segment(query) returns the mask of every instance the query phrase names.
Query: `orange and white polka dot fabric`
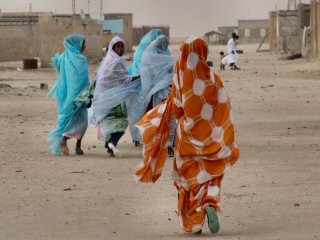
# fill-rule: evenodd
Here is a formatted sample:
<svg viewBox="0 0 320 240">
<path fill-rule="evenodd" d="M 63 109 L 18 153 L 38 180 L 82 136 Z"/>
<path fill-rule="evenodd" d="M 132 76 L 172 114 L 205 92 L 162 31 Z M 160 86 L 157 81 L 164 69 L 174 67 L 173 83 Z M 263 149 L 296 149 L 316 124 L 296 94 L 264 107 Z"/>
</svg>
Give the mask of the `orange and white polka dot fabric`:
<svg viewBox="0 0 320 240">
<path fill-rule="evenodd" d="M 173 82 L 172 97 L 147 113 L 137 125 L 143 136 L 145 162 L 140 165 L 136 174 L 137 179 L 142 182 L 154 182 L 160 177 L 166 158 L 171 119 L 172 112 L 178 121 L 176 136 L 176 145 L 173 172 L 174 183 L 179 193 L 178 205 L 181 227 L 187 232 L 195 232 L 201 229 L 204 224 L 207 206 L 211 206 L 220 211 L 220 200 L 221 184 L 225 171 L 239 159 L 239 149 L 235 143 L 234 134 L 233 116 L 229 98 L 222 82 L 217 75 L 212 74 L 206 63 L 208 48 L 204 40 L 197 38 L 190 38 L 182 45 L 179 58 L 176 64 L 175 76 Z"/>
</svg>

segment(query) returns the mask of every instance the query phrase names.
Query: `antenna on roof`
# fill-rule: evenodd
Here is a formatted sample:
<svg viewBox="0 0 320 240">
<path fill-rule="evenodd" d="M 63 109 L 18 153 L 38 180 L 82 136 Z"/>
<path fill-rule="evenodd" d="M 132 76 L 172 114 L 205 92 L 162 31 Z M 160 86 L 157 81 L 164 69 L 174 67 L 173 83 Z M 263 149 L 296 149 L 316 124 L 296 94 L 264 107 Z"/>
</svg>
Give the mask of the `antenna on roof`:
<svg viewBox="0 0 320 240">
<path fill-rule="evenodd" d="M 103 7 L 103 0 L 100 0 L 100 16 L 102 22 L 104 20 Z"/>
<path fill-rule="evenodd" d="M 288 3 L 287 10 L 297 10 L 297 1 L 295 0 L 288 0 Z"/>
<path fill-rule="evenodd" d="M 91 4 L 90 9 L 89 16 L 92 20 L 96 21 L 96 22 L 101 24 L 101 23 L 105 18 L 103 12 L 103 1 L 101 0 L 99 2 L 99 4 L 93 4 L 93 8 Z M 90 0 L 91 3 L 94 2 Z M 88 2 L 89 4 L 89 1 Z"/>
<path fill-rule="evenodd" d="M 75 0 L 72 0 L 72 14 L 75 15 L 76 9 L 75 11 L 76 6 L 74 5 L 76 5 Z"/>
</svg>

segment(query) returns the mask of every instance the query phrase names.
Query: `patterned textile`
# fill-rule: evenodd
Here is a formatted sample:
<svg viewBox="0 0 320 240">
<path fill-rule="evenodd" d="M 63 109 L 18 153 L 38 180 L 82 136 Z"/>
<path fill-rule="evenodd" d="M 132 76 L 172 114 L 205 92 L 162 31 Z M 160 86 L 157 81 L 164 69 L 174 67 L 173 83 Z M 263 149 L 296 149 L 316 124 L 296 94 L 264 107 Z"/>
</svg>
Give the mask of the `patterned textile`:
<svg viewBox="0 0 320 240">
<path fill-rule="evenodd" d="M 74 108 L 77 108 L 83 105 L 84 103 L 85 105 L 89 104 L 90 100 L 92 100 L 94 93 L 94 92 L 96 85 L 96 81 L 94 81 L 90 86 L 80 93 L 80 94 L 77 98 L 73 103 L 74 104 Z"/>
<path fill-rule="evenodd" d="M 235 164 L 239 157 L 239 149 L 235 142 L 234 135 L 233 115 L 229 98 L 221 80 L 217 75 L 213 75 L 206 63 L 208 48 L 206 43 L 201 39 L 193 37 L 182 44 L 180 55 L 176 65 L 171 98 L 146 114 L 142 120 L 137 124 L 143 137 L 144 149 L 144 161 L 139 167 L 136 173 L 136 178 L 142 182 L 154 182 L 160 177 L 166 158 L 167 145 L 172 112 L 178 120 L 176 138 L 176 148 L 173 173 L 174 182 L 179 192 L 178 210 L 181 227 L 187 232 L 195 232 L 201 229 L 204 223 L 207 206 L 211 206 L 220 211 L 220 203 L 221 182 L 225 172 L 231 166 Z"/>
<path fill-rule="evenodd" d="M 98 139 L 101 141 L 107 142 L 110 140 L 112 132 L 113 133 L 122 132 L 124 133 L 128 125 L 127 114 L 127 110 L 124 102 L 113 109 L 112 110 L 100 123 L 98 129 Z"/>
</svg>

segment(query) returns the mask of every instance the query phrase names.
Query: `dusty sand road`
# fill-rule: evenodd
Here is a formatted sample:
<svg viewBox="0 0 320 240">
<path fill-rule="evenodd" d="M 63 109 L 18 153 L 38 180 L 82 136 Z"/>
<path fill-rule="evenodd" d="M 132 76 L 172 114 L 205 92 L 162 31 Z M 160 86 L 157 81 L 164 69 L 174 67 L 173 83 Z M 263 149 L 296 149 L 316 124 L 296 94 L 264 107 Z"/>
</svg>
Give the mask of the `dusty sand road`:
<svg viewBox="0 0 320 240">
<path fill-rule="evenodd" d="M 196 237 L 184 234 L 180 229 L 175 211 L 177 206 L 177 195 L 170 178 L 172 159 L 167 160 L 166 167 L 162 177 L 157 184 L 151 185 L 141 184 L 134 181 L 132 175 L 136 166 L 141 160 L 141 149 L 134 147 L 127 133 L 119 146 L 124 156 L 120 159 L 107 158 L 102 143 L 97 142 L 95 129 L 89 129 L 84 140 L 85 156 L 55 157 L 48 152 L 46 142 L 46 134 L 56 126 L 56 104 L 47 96 L 47 92 L 39 89 L 39 83 L 45 82 L 52 86 L 56 78 L 55 72 L 51 69 L 18 72 L 16 63 L 0 65 L 0 161 L 0 240 L 25 240 L 56 239 L 60 240 L 123 239 L 253 239 L 320 239 L 320 233 L 320 127 L 319 96 L 320 82 L 319 62 L 303 60 L 287 61 L 279 61 L 268 53 L 255 54 L 253 46 L 242 46 L 245 51 L 239 64 L 241 71 L 226 71 L 220 74 L 230 95 L 234 110 L 237 134 L 236 138 L 241 150 L 241 157 L 237 165 L 228 172 L 223 183 L 223 211 L 220 215 L 221 229 L 217 235 L 212 236 L 205 225 L 204 235 Z M 219 47 L 211 48 L 211 58 L 217 59 Z M 72 191 L 63 191 L 69 187 Z"/>
</svg>

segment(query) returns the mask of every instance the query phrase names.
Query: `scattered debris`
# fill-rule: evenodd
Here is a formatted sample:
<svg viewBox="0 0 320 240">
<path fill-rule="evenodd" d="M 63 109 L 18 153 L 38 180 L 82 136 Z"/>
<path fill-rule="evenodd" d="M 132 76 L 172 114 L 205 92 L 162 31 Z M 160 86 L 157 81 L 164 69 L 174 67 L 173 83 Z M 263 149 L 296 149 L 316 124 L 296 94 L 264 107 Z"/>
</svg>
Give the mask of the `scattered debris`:
<svg viewBox="0 0 320 240">
<path fill-rule="evenodd" d="M 44 83 L 40 83 L 40 89 L 43 90 L 48 90 L 48 84 Z"/>
<path fill-rule="evenodd" d="M 12 88 L 12 86 L 8 84 L 0 84 L 0 88 L 2 89 L 3 87 L 5 89 Z"/>
<path fill-rule="evenodd" d="M 71 171 L 68 173 L 80 173 L 81 174 L 86 172 L 84 171 Z"/>
<path fill-rule="evenodd" d="M 298 53 L 294 54 L 287 56 L 280 57 L 279 60 L 293 60 L 301 58 L 303 58 L 302 54 L 301 53 Z"/>
<path fill-rule="evenodd" d="M 262 86 L 259 88 L 265 88 L 272 87 L 276 86 L 274 84 L 270 84 L 266 86 Z"/>
</svg>

